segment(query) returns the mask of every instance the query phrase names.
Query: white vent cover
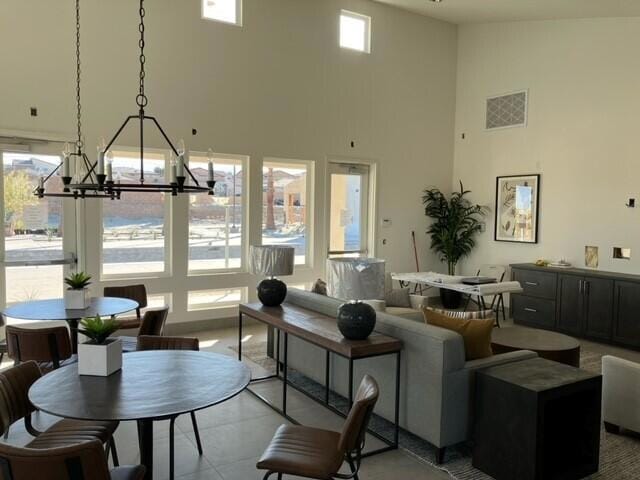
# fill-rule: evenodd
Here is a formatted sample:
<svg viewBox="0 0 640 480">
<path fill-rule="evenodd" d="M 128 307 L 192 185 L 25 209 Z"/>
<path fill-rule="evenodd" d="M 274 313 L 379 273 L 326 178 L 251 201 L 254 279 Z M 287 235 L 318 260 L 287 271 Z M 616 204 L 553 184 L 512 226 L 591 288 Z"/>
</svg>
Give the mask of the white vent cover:
<svg viewBox="0 0 640 480">
<path fill-rule="evenodd" d="M 486 119 L 486 129 L 488 130 L 526 126 L 527 120 L 527 112 L 528 92 L 526 90 L 487 98 Z"/>
</svg>

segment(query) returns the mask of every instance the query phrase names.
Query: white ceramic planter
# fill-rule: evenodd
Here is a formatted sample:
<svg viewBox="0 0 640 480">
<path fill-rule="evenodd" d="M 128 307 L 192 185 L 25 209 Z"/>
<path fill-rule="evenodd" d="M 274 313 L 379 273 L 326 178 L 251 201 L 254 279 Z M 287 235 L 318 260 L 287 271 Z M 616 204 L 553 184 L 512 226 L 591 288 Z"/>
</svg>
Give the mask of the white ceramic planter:
<svg viewBox="0 0 640 480">
<path fill-rule="evenodd" d="M 64 290 L 64 301 L 65 309 L 79 310 L 86 309 L 90 304 L 89 290 L 85 288 L 76 290 L 70 289 Z"/>
<path fill-rule="evenodd" d="M 78 345 L 78 370 L 80 375 L 99 376 L 105 377 L 110 375 L 121 369 L 122 365 L 122 343 L 120 339 L 113 339 L 108 341 L 105 345 L 98 345 L 90 343 L 83 343 Z"/>
</svg>

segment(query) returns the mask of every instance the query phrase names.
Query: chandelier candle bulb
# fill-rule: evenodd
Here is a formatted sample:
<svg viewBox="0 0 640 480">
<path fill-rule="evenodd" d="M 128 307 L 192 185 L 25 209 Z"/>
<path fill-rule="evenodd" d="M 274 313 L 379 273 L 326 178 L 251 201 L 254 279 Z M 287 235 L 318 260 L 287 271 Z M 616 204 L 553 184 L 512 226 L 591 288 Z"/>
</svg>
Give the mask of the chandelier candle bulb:
<svg viewBox="0 0 640 480">
<path fill-rule="evenodd" d="M 107 176 L 107 181 L 111 182 L 112 180 L 113 182 L 113 176 L 112 163 L 110 160 L 107 164 L 106 168 Z"/>
<path fill-rule="evenodd" d="M 214 179 L 214 166 L 213 161 L 210 160 L 208 163 L 208 179 L 211 181 L 215 180 Z"/>
<path fill-rule="evenodd" d="M 70 177 L 70 160 L 69 156 L 66 152 L 63 159 L 63 176 L 66 177 Z"/>
<path fill-rule="evenodd" d="M 185 166 L 184 154 L 180 154 L 178 157 L 177 164 L 177 176 L 180 177 L 184 177 L 184 164 Z"/>
</svg>

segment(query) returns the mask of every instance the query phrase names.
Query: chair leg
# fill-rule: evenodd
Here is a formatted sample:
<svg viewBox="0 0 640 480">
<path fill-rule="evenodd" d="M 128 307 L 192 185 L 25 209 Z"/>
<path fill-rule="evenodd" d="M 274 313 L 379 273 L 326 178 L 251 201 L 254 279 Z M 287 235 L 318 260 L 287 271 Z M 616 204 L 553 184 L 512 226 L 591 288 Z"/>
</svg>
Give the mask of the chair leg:
<svg viewBox="0 0 640 480">
<path fill-rule="evenodd" d="M 351 457 L 349 456 L 347 456 L 347 462 L 351 470 L 353 480 L 359 480 L 358 471 Z"/>
<path fill-rule="evenodd" d="M 193 428 L 197 446 L 198 451 L 200 456 L 204 455 L 203 454 L 203 451 L 200 438 L 199 433 L 195 412 L 190 412 Z"/>
<path fill-rule="evenodd" d="M 271 475 L 275 473 L 276 472 L 270 471 L 268 471 L 263 478 L 263 480 L 268 480 L 268 479 Z M 281 474 L 278 475 L 281 476 Z"/>
<path fill-rule="evenodd" d="M 116 446 L 115 440 L 113 436 L 112 435 L 109 441 L 109 447 L 114 467 L 116 467 L 120 466 L 119 459 Z"/>
<path fill-rule="evenodd" d="M 444 460 L 446 448 L 444 447 L 440 448 L 439 447 L 436 451 L 435 460 L 436 464 L 442 464 Z"/>
<path fill-rule="evenodd" d="M 170 459 L 169 476 L 170 480 L 174 480 L 174 471 L 175 467 L 174 460 L 175 462 L 174 441 L 174 437 L 175 417 L 170 418 L 170 443 L 169 448 L 170 446 Z"/>
</svg>

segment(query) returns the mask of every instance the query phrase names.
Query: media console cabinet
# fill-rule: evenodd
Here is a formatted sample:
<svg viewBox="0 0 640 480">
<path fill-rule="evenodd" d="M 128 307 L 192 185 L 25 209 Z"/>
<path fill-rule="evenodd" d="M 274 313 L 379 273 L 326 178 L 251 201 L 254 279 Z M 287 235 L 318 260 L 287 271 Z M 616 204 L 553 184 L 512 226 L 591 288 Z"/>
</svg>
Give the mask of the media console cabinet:
<svg viewBox="0 0 640 480">
<path fill-rule="evenodd" d="M 564 268 L 540 267 L 533 264 L 512 264 L 512 280 L 519 281 L 523 289 L 522 294 L 513 294 L 511 298 L 511 312 L 516 324 L 557 331 L 571 335 L 619 345 L 640 350 L 640 275 L 607 272 L 576 268 Z"/>
</svg>

